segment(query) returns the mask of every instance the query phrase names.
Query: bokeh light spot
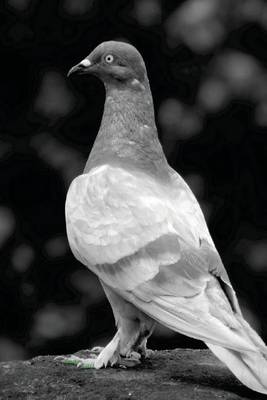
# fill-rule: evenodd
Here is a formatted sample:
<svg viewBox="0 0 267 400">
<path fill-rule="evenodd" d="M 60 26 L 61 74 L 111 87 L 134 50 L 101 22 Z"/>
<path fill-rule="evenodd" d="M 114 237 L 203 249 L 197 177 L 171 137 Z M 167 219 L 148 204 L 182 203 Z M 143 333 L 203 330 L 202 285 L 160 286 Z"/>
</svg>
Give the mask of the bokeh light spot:
<svg viewBox="0 0 267 400">
<path fill-rule="evenodd" d="M 161 6 L 158 0 L 135 0 L 134 5 L 134 15 L 137 20 L 140 24 L 141 25 L 148 27 L 153 25 L 159 23 L 161 18 Z"/>
<path fill-rule="evenodd" d="M 8 208 L 6 207 L 0 206 L 0 246 L 4 246 L 3 245 L 6 241 L 13 233 L 15 229 L 15 218 L 12 211 Z"/>
<path fill-rule="evenodd" d="M 0 340 L 0 361 L 18 360 L 22 360 L 26 358 L 26 351 L 19 344 L 8 338 L 1 335 Z"/>
<path fill-rule="evenodd" d="M 209 78 L 202 84 L 199 90 L 198 96 L 198 100 L 201 105 L 209 112 L 214 112 L 219 110 L 223 108 L 226 104 L 229 98 L 229 90 L 227 85 L 223 81 L 216 79 Z"/>
<path fill-rule="evenodd" d="M 71 275 L 70 280 L 71 284 L 74 288 L 85 296 L 90 300 L 90 304 L 97 304 L 104 300 L 105 296 L 101 285 L 97 277 L 89 271 L 76 271 Z"/>
<path fill-rule="evenodd" d="M 168 43 L 171 48 L 178 45 L 181 40 L 183 41 L 191 48 L 195 51 L 200 53 L 209 51 L 223 39 L 225 32 L 224 27 L 219 17 L 221 4 L 218 0 L 188 0 L 175 10 L 166 21 L 166 30 Z"/>
<path fill-rule="evenodd" d="M 252 266 L 252 268 L 258 271 L 267 271 L 267 242 L 265 239 L 264 241 L 254 242 L 256 243 L 251 243 L 248 250 L 247 259 L 248 263 Z"/>
<path fill-rule="evenodd" d="M 73 179 L 82 172 L 85 163 L 84 159 L 80 153 L 72 148 L 67 146 L 60 142 L 55 138 L 48 133 L 42 133 L 33 137 L 31 143 L 32 147 L 36 149 L 38 156 L 61 173 L 66 184 L 67 187 Z"/>
<path fill-rule="evenodd" d="M 8 0 L 7 3 L 8 5 L 18 11 L 22 11 L 20 12 L 27 10 L 32 0 Z"/>
<path fill-rule="evenodd" d="M 47 304 L 44 308 L 40 309 L 35 315 L 34 319 L 34 323 L 31 334 L 33 339 L 53 339 L 66 336 L 72 335 L 78 332 L 83 328 L 84 324 L 84 316 L 83 311 L 81 307 L 69 306 L 61 306 L 54 304 Z"/>
<path fill-rule="evenodd" d="M 73 16 L 82 16 L 89 11 L 92 6 L 94 2 L 94 0 L 64 0 L 63 4 L 62 6 L 64 11 Z"/>
<path fill-rule="evenodd" d="M 189 109 L 176 99 L 172 98 L 168 98 L 162 102 L 159 108 L 158 113 L 158 119 L 161 126 L 164 134 L 165 132 L 169 134 L 180 138 L 185 139 L 189 138 L 199 132 L 201 125 L 201 121 L 199 116 L 194 111 Z"/>
<path fill-rule="evenodd" d="M 44 74 L 42 79 L 38 95 L 37 96 L 34 107 L 35 111 L 40 114 L 51 120 L 56 120 L 64 116 L 74 109 L 75 105 L 75 98 L 73 94 L 68 87 L 65 80 L 62 75 L 57 72 L 53 71 L 49 71 Z"/>
<path fill-rule="evenodd" d="M 52 238 L 48 241 L 46 242 L 45 247 L 45 251 L 48 256 L 52 258 L 57 257 L 61 257 L 65 255 L 68 250 L 68 243 L 66 238 L 62 236 L 60 236 L 58 237 Z"/>
<path fill-rule="evenodd" d="M 32 247 L 26 244 L 23 244 L 17 247 L 16 247 L 12 255 L 11 260 L 12 263 L 14 268 L 17 272 L 25 272 L 29 267 L 33 261 L 34 259 L 34 251 Z"/>
</svg>

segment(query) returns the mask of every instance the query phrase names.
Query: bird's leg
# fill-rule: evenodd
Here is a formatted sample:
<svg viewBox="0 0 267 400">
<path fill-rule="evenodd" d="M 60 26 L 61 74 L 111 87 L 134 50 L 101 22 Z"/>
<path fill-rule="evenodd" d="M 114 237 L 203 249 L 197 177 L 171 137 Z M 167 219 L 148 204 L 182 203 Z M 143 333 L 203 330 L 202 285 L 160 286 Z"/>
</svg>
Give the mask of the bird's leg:
<svg viewBox="0 0 267 400">
<path fill-rule="evenodd" d="M 132 367 L 140 364 L 141 355 L 146 358 L 149 352 L 146 348 L 146 342 L 153 330 L 154 322 L 135 307 L 124 299 L 114 291 L 101 282 L 109 301 L 110 301 L 118 330 L 111 342 L 104 348 L 99 347 L 89 350 L 89 358 L 84 358 L 74 355 L 67 357 L 60 356 L 55 358 L 67 364 L 73 364 L 83 368 L 94 368 L 98 369 L 102 367 L 118 365 L 126 367 Z"/>
<path fill-rule="evenodd" d="M 73 355 L 68 357 L 62 356 L 56 357 L 55 360 L 61 361 L 66 364 L 71 364 L 81 368 L 93 368 L 98 369 L 104 367 L 118 365 L 126 367 L 133 367 L 140 363 L 140 359 L 141 357 L 139 353 L 133 350 L 134 346 L 139 334 L 139 324 L 135 321 L 128 320 L 124 319 L 120 327 L 112 340 L 108 344 L 105 348 L 100 348 L 100 347 L 89 350 L 90 358 L 84 358 Z"/>
<path fill-rule="evenodd" d="M 139 335 L 140 325 L 139 321 L 135 319 L 127 318 L 120 317 L 118 322 L 120 338 L 120 344 L 119 349 L 121 357 L 120 364 L 127 367 L 132 367 L 140 364 L 140 360 L 141 356 L 135 349 L 135 344 L 138 339 Z"/>
<path fill-rule="evenodd" d="M 120 346 L 121 364 L 128 366 L 133 366 L 139 364 L 141 356 L 136 343 L 140 343 L 140 334 L 144 339 L 144 333 L 147 338 L 152 333 L 154 322 L 149 317 L 144 315 L 143 313 L 117 293 L 111 288 L 101 281 L 102 286 L 111 305 L 120 337 Z"/>
<path fill-rule="evenodd" d="M 104 347 L 96 358 L 93 363 L 93 368 L 99 369 L 99 368 L 103 367 L 107 367 L 108 363 L 112 366 L 116 364 L 120 361 L 119 349 L 119 345 L 120 339 L 119 332 L 117 332 L 114 337 L 108 344 L 106 347 Z M 91 359 L 82 359 L 82 360 L 78 365 L 79 367 L 86 368 L 92 368 L 91 363 Z"/>
<path fill-rule="evenodd" d="M 147 341 L 153 332 L 155 325 L 155 323 L 151 321 L 147 321 L 141 325 L 141 331 L 135 346 L 136 351 L 140 354 L 142 358 L 149 358 L 154 354 L 154 350 L 147 349 Z"/>
<path fill-rule="evenodd" d="M 137 351 L 141 356 L 141 358 L 147 359 L 154 355 L 155 352 L 153 350 L 149 349 L 147 349 L 147 338 L 144 338 L 141 343 L 137 346 Z"/>
</svg>

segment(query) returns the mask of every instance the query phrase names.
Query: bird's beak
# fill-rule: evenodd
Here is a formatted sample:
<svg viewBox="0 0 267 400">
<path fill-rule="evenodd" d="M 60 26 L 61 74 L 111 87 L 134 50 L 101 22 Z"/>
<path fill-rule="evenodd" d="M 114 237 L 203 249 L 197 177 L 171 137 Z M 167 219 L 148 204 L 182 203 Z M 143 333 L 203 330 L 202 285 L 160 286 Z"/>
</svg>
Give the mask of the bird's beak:
<svg viewBox="0 0 267 400">
<path fill-rule="evenodd" d="M 84 74 L 90 71 L 87 71 L 92 67 L 93 63 L 87 58 L 86 58 L 83 60 L 78 64 L 72 67 L 69 71 L 67 75 L 67 77 L 75 73 L 80 74 Z"/>
</svg>

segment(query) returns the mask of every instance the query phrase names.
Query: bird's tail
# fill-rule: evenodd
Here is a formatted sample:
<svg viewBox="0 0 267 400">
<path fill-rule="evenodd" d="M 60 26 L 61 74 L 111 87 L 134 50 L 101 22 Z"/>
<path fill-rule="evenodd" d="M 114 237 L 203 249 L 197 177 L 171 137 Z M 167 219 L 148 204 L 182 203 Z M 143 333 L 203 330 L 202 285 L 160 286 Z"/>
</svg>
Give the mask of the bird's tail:
<svg viewBox="0 0 267 400">
<path fill-rule="evenodd" d="M 152 300 L 148 296 L 149 302 L 144 295 L 145 291 L 139 292 L 135 288 L 135 297 L 131 299 L 134 304 L 147 315 L 151 316 L 155 320 L 173 330 L 204 341 L 207 345 L 220 360 L 224 362 L 237 378 L 248 387 L 255 391 L 262 393 L 267 394 L 267 348 L 262 340 L 243 318 L 234 293 L 232 288 L 228 296 L 226 296 L 215 278 L 206 288 L 197 295 L 189 297 L 183 297 L 160 295 L 154 296 Z M 141 299 L 142 294 L 145 301 Z"/>
<path fill-rule="evenodd" d="M 240 314 L 237 318 L 243 328 L 243 332 L 249 341 L 253 343 L 258 350 L 259 351 L 238 351 L 212 344 L 206 342 L 207 345 L 218 358 L 223 361 L 236 377 L 245 385 L 255 391 L 265 394 L 267 394 L 267 348 L 262 340 L 243 318 Z"/>
</svg>

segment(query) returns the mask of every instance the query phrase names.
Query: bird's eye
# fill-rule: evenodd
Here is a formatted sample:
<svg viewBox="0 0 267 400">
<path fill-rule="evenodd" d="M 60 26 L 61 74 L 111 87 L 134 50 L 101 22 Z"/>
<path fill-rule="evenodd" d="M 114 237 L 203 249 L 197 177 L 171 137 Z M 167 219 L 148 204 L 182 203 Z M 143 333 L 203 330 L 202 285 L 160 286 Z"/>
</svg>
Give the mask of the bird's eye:
<svg viewBox="0 0 267 400">
<path fill-rule="evenodd" d="M 112 54 L 109 54 L 105 56 L 105 61 L 110 64 L 114 61 L 114 58 Z"/>
</svg>

